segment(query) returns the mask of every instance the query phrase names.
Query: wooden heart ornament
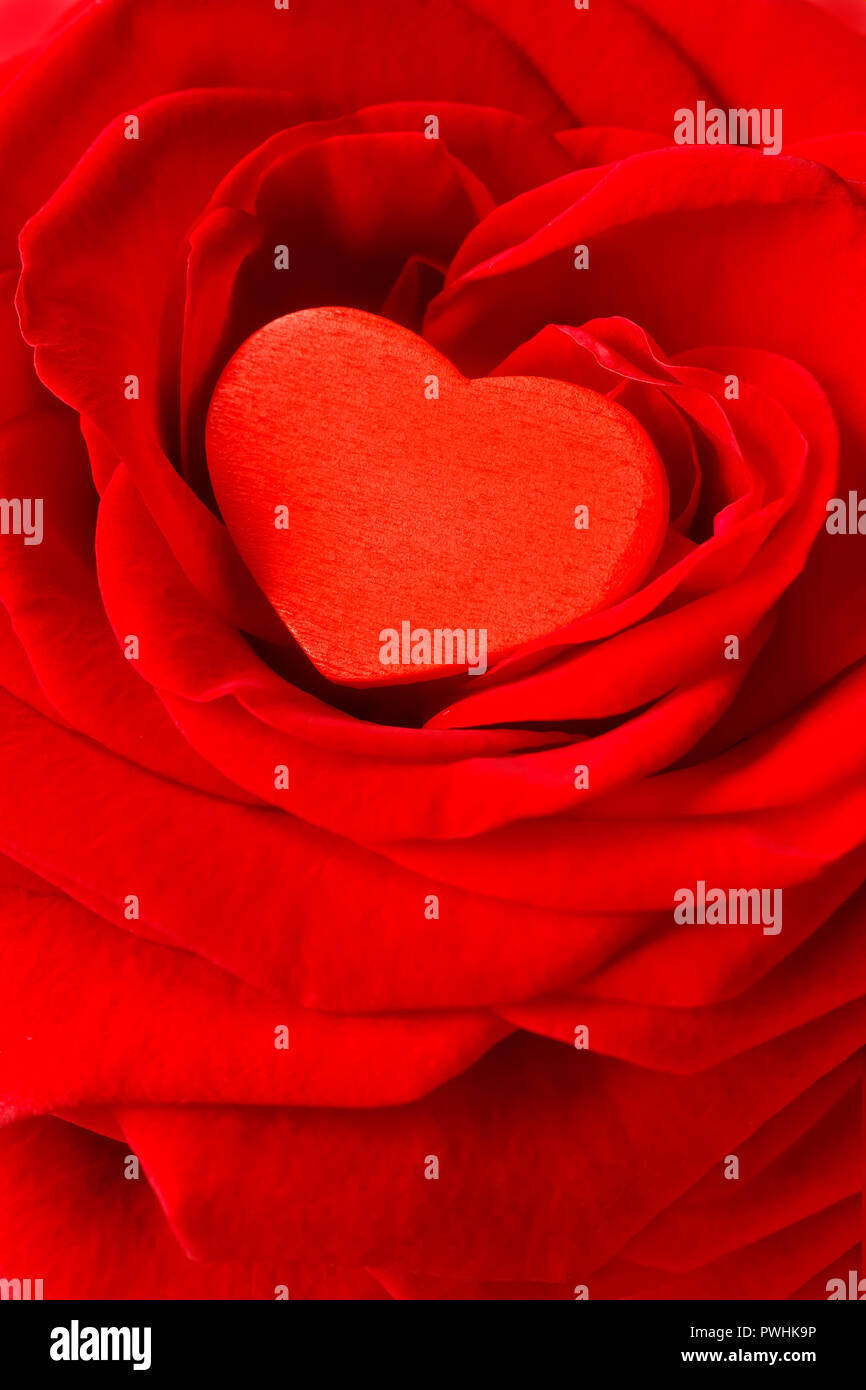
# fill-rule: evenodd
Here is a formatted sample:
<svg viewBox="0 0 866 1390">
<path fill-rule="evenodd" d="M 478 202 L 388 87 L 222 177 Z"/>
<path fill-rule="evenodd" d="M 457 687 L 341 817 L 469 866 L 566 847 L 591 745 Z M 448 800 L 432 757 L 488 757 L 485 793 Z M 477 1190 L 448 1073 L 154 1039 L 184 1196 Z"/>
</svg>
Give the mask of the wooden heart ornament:
<svg viewBox="0 0 866 1390">
<path fill-rule="evenodd" d="M 645 576 L 661 548 L 667 521 L 667 485 L 662 463 L 646 432 L 624 408 L 587 389 L 556 381 L 529 377 L 466 379 L 423 339 L 390 321 L 345 307 L 301 311 L 271 322 L 246 341 L 227 365 L 213 395 L 207 426 L 207 454 L 214 493 L 238 549 L 265 594 L 314 664 L 333 681 L 357 686 L 419 680 L 466 670 L 480 672 L 505 653 L 627 595 Z"/>
</svg>

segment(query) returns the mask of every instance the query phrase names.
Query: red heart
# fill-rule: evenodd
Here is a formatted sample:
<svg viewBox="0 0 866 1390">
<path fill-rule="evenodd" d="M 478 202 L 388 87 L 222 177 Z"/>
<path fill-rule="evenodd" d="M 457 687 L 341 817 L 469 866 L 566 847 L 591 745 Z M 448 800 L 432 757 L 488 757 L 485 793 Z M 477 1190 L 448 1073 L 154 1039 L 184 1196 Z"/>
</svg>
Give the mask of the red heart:
<svg viewBox="0 0 866 1390">
<path fill-rule="evenodd" d="M 486 632 L 486 665 L 522 644 L 623 597 L 643 579 L 660 550 L 667 522 L 667 488 L 663 466 L 649 437 L 628 411 L 590 390 L 548 379 L 499 377 L 469 381 L 425 341 L 390 321 L 344 307 L 301 311 L 271 322 L 251 337 L 230 360 L 213 394 L 207 429 L 208 466 L 217 500 L 240 553 L 276 610 L 317 667 L 332 680 L 359 686 L 422 679 L 482 665 L 481 650 Z M 588 529 L 576 529 L 579 507 L 588 507 Z"/>
</svg>

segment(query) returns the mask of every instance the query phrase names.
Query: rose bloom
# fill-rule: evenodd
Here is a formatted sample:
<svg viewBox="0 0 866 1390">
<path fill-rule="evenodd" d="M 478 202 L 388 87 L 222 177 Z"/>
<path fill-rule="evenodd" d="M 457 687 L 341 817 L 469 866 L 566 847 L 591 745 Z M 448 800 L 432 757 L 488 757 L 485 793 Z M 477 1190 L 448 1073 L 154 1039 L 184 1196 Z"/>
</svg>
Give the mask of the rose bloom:
<svg viewBox="0 0 866 1390">
<path fill-rule="evenodd" d="M 45 1298 L 559 1299 L 826 1298 L 827 1281 L 860 1266 L 865 955 L 863 948 L 866 541 L 856 526 L 866 487 L 866 39 L 850 5 L 783 0 L 441 0 L 272 4 L 270 0 L 106 0 L 36 17 L 10 0 L 0 115 L 2 158 L 2 636 L 0 1276 L 43 1280 Z M 644 567 L 539 627 L 548 595 L 561 593 L 578 492 L 563 487 L 564 533 L 547 554 L 522 543 L 524 487 L 555 484 L 564 446 L 551 399 L 597 421 L 589 458 L 658 459 L 658 536 L 635 524 Z M 485 587 L 520 630 L 482 673 L 428 670 L 370 682 L 320 658 L 311 630 L 339 644 L 419 616 L 386 608 L 389 556 L 435 596 L 438 561 L 422 551 L 433 518 L 455 602 Z M 256 524 L 253 493 L 306 510 L 283 476 L 296 462 L 322 483 L 321 515 L 347 492 L 357 525 L 306 556 L 302 593 L 278 557 L 306 535 Z M 777 112 L 781 149 L 676 141 L 677 112 Z M 502 464 L 496 526 L 468 525 L 460 479 L 468 432 Z M 418 415 L 408 431 L 380 368 L 377 334 L 417 357 Z M 775 926 L 702 910 L 716 890 L 780 894 Z M 410 510 L 434 418 L 447 430 L 442 490 L 427 476 L 428 515 Z M 353 369 L 330 359 L 322 307 L 346 311 Z M 537 414 L 532 468 L 506 401 L 525 397 Z M 532 596 L 511 609 L 504 555 Z M 439 400 L 424 401 L 425 373 L 443 373 Z"/>
</svg>

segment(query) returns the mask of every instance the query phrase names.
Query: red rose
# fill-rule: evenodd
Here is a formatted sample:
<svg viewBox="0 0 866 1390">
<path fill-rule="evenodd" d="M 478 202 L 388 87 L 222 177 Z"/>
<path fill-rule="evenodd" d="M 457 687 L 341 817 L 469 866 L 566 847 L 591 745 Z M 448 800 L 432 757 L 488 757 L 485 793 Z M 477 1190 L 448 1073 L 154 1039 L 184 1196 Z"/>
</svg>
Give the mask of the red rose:
<svg viewBox="0 0 866 1390">
<path fill-rule="evenodd" d="M 863 324 L 866 307 L 866 41 L 834 8 L 792 0 L 589 0 L 402 0 L 398 3 L 111 0 L 87 5 L 4 70 L 0 125 L 3 164 L 2 453 L 2 1078 L 0 1277 L 43 1279 L 45 1298 L 817 1298 L 857 1260 L 861 1208 L 860 1091 L 866 1008 L 862 937 L 866 488 Z M 490 613 L 490 659 L 437 655 L 445 631 L 479 643 Z"/>
</svg>

